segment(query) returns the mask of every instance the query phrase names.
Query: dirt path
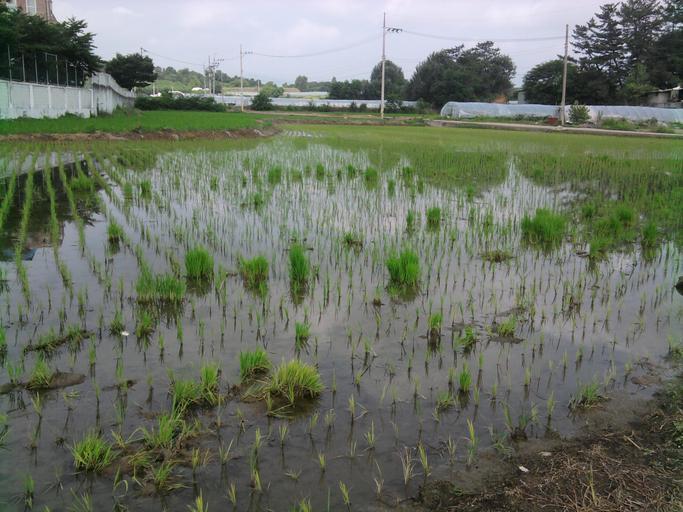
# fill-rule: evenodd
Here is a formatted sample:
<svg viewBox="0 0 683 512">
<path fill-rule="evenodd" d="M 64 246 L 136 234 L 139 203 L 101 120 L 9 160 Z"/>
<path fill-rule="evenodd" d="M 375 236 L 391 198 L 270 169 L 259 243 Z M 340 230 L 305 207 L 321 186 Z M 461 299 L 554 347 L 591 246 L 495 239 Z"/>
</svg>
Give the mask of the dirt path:
<svg viewBox="0 0 683 512">
<path fill-rule="evenodd" d="M 498 511 L 561 512 L 633 512 L 638 511 L 671 512 L 683 510 L 683 377 L 668 385 L 651 401 L 625 396 L 615 396 L 598 408 L 586 411 L 580 419 L 585 422 L 582 435 L 565 441 L 552 435 L 512 445 L 513 454 L 507 457 L 492 453 L 484 455 L 468 475 L 456 474 L 447 480 L 435 480 L 422 487 L 413 510 L 489 512 Z"/>
<path fill-rule="evenodd" d="M 624 137 L 662 138 L 683 140 L 683 134 L 674 134 L 651 132 L 643 132 L 600 129 L 596 128 L 581 128 L 523 124 L 495 122 L 460 121 L 454 120 L 434 120 L 426 122 L 430 126 L 438 127 L 469 128 L 479 128 L 518 131 L 558 133 L 569 133 L 593 135 L 602 135 Z"/>
</svg>

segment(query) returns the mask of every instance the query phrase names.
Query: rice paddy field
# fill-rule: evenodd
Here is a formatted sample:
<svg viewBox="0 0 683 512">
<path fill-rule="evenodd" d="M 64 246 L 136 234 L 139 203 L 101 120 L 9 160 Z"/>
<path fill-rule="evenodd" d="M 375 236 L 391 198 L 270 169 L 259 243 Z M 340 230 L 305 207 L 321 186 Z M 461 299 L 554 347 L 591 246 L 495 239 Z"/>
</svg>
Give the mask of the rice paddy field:
<svg viewBox="0 0 683 512">
<path fill-rule="evenodd" d="M 683 232 L 683 146 L 677 141 L 422 128 L 418 127 L 287 126 L 275 138 L 256 140 L 5 145 L 0 148 L 0 509 L 5 510 L 383 510 L 406 504 L 431 479 L 450 479 L 456 487 L 478 467 L 533 437 L 575 435 L 588 413 L 616 396 L 650 396 L 655 387 L 643 385 L 643 375 L 668 376 L 672 362 L 682 357 L 683 298 L 673 287 L 681 273 Z"/>
</svg>

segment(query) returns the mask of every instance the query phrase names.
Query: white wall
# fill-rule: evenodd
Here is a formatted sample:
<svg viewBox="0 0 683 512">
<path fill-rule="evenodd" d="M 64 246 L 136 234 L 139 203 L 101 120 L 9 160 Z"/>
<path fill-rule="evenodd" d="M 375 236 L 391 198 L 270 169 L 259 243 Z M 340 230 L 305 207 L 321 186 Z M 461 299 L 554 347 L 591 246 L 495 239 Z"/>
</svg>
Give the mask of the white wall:
<svg viewBox="0 0 683 512">
<path fill-rule="evenodd" d="M 95 73 L 84 88 L 59 86 L 0 80 L 0 119 L 13 119 L 21 117 L 36 118 L 55 118 L 67 114 L 73 114 L 86 117 L 100 113 L 111 113 L 117 107 L 133 107 L 135 94 L 120 87 L 111 76 L 105 73 Z"/>
</svg>

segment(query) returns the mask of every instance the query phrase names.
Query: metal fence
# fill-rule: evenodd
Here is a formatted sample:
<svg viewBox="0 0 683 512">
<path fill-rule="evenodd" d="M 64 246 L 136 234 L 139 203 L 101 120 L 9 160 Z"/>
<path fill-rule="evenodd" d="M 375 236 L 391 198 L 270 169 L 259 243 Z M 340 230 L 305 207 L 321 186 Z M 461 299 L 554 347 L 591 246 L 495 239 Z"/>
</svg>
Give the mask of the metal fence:
<svg viewBox="0 0 683 512">
<path fill-rule="evenodd" d="M 0 51 L 0 79 L 48 85 L 57 85 L 71 87 L 83 87 L 89 75 L 87 69 L 80 63 L 75 63 L 58 55 L 46 52 L 18 52 L 8 46 Z"/>
</svg>

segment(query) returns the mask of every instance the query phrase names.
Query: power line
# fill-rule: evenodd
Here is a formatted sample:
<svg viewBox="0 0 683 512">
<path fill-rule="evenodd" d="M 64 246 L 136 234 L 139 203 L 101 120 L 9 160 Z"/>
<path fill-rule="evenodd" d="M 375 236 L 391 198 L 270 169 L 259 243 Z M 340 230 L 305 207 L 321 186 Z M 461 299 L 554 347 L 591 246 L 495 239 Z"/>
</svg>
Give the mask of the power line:
<svg viewBox="0 0 683 512">
<path fill-rule="evenodd" d="M 345 51 L 354 48 L 367 44 L 371 42 L 375 42 L 378 38 L 378 36 L 372 36 L 356 42 L 342 47 L 333 48 L 316 52 L 304 54 L 284 55 L 279 55 L 256 52 L 251 52 L 251 54 L 258 56 L 272 58 L 303 58 L 319 56 Z"/>
<path fill-rule="evenodd" d="M 458 37 L 430 34 L 403 29 L 401 32 L 411 35 L 434 39 L 446 40 L 456 42 L 474 42 L 490 40 L 499 43 L 536 42 L 560 40 L 564 40 L 564 36 L 550 36 L 526 38 L 488 38 L 484 37 L 470 38 L 458 38 Z"/>
</svg>

